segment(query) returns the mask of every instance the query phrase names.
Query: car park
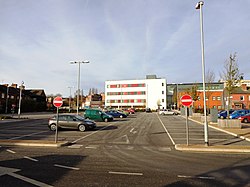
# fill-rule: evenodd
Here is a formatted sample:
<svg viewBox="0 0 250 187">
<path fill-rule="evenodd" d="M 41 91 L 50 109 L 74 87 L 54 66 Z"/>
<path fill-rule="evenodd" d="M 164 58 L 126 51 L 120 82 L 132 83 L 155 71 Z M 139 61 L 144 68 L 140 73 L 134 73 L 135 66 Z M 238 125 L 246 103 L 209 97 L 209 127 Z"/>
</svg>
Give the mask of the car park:
<svg viewBox="0 0 250 187">
<path fill-rule="evenodd" d="M 53 116 L 53 117 L 49 119 L 48 128 L 49 126 L 50 130 L 55 131 L 58 125 L 58 128 L 74 129 L 78 129 L 79 131 L 83 131 L 92 129 L 96 128 L 96 124 L 94 121 L 88 120 L 84 118 L 81 116 L 77 115 L 65 114 L 60 114 L 62 115 L 58 115 L 58 119 L 57 121 L 57 116 Z"/>
<path fill-rule="evenodd" d="M 244 116 L 239 117 L 238 119 L 243 123 L 250 123 L 250 113 L 249 113 Z"/>
<path fill-rule="evenodd" d="M 164 110 L 160 110 L 159 113 L 161 115 L 178 115 L 178 113 L 172 110 L 168 109 L 162 109 Z"/>
<path fill-rule="evenodd" d="M 249 113 L 250 113 L 250 110 L 243 109 L 241 110 L 236 110 L 231 114 L 230 115 L 230 119 L 237 119 L 242 116 L 244 116 Z"/>
<path fill-rule="evenodd" d="M 121 112 L 113 110 L 112 110 L 105 112 L 109 115 L 113 116 L 115 118 L 126 118 L 127 116 L 127 115 Z"/>
<path fill-rule="evenodd" d="M 98 109 L 86 109 L 84 115 L 85 118 L 88 119 L 94 120 L 97 121 L 104 121 L 106 122 L 113 121 L 113 116 L 110 115 Z"/>
</svg>

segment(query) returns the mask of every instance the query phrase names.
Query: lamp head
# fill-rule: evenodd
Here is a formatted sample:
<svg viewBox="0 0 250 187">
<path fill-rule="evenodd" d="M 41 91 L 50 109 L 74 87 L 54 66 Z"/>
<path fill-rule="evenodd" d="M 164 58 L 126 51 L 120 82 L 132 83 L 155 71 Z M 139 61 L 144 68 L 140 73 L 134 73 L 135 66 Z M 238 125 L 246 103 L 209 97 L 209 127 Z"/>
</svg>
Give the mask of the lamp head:
<svg viewBox="0 0 250 187">
<path fill-rule="evenodd" d="M 204 3 L 205 2 L 201 1 L 197 3 L 195 8 L 198 9 L 200 9 L 202 5 L 203 7 Z"/>
</svg>

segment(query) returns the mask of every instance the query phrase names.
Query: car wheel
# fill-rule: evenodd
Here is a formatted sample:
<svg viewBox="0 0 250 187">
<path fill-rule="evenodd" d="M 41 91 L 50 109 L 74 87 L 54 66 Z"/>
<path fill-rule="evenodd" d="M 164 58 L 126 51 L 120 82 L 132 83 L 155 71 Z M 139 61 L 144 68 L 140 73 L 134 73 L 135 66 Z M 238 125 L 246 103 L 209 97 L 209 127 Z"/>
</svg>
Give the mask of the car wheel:
<svg viewBox="0 0 250 187">
<path fill-rule="evenodd" d="M 81 124 L 78 126 L 79 131 L 81 131 L 81 132 L 85 131 L 86 128 L 85 125 Z"/>
<path fill-rule="evenodd" d="M 108 118 L 105 118 L 104 121 L 107 122 L 108 122 Z"/>
<path fill-rule="evenodd" d="M 219 118 L 224 119 L 224 117 L 222 116 Z"/>
<path fill-rule="evenodd" d="M 120 114 L 120 118 L 123 118 L 122 114 L 121 116 Z"/>
<path fill-rule="evenodd" d="M 50 130 L 53 131 L 57 130 L 56 129 L 56 124 L 51 124 L 50 126 Z"/>
<path fill-rule="evenodd" d="M 248 123 L 248 120 L 246 118 L 242 121 L 245 123 Z"/>
</svg>

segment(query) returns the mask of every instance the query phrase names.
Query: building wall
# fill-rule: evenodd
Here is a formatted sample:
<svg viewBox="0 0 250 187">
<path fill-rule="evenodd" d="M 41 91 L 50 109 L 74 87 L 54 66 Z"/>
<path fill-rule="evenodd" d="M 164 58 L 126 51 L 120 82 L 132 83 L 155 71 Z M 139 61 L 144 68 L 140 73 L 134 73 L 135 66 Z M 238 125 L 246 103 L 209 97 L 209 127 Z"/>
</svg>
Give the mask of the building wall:
<svg viewBox="0 0 250 187">
<path fill-rule="evenodd" d="M 166 79 L 143 79 L 141 80 L 128 80 L 106 81 L 105 84 L 105 107 L 127 107 L 144 108 L 148 107 L 154 110 L 158 109 L 158 105 L 160 105 L 160 108 L 166 108 Z"/>
<path fill-rule="evenodd" d="M 250 95 L 246 93 L 246 94 L 241 93 L 239 94 L 233 94 L 232 97 L 232 108 L 237 109 L 250 109 Z"/>
<path fill-rule="evenodd" d="M 223 107 L 223 90 L 220 90 L 216 91 L 209 91 L 209 94 L 207 91 L 206 95 L 207 99 L 206 100 L 206 104 L 207 108 L 218 108 L 216 109 L 221 110 Z M 203 108 L 204 106 L 203 101 L 204 103 L 203 97 L 203 93 L 202 91 L 198 91 L 198 96 L 199 94 L 198 100 L 194 102 L 194 108 L 198 109 L 199 108 Z"/>
</svg>

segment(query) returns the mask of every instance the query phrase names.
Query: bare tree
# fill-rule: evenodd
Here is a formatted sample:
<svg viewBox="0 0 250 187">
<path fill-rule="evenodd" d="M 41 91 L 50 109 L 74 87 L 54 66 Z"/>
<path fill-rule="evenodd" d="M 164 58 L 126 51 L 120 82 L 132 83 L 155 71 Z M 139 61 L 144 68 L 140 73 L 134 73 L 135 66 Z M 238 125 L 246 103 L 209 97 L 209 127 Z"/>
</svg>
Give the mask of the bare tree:
<svg viewBox="0 0 250 187">
<path fill-rule="evenodd" d="M 227 113 L 229 117 L 229 110 L 231 105 L 230 98 L 231 95 L 234 89 L 236 88 L 240 81 L 243 75 L 239 70 L 238 63 L 237 65 L 236 53 L 235 53 L 232 55 L 231 53 L 229 59 L 226 60 L 224 66 L 224 70 L 221 75 L 221 77 L 225 82 L 225 87 L 226 93 L 228 100 L 227 100 L 228 102 Z"/>
</svg>

